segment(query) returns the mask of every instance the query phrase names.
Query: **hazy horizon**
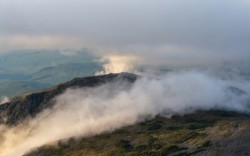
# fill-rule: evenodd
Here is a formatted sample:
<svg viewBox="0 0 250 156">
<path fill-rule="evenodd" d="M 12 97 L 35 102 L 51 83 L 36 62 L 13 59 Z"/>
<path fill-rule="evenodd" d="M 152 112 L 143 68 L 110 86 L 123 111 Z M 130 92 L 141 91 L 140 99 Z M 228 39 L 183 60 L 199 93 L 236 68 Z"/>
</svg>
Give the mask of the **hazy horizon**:
<svg viewBox="0 0 250 156">
<path fill-rule="evenodd" d="M 195 0 L 188 1 L 182 0 L 170 1 L 172 0 L 138 0 L 134 1 L 110 0 L 103 1 L 99 0 L 74 0 L 70 1 L 64 0 L 57 0 L 53 1 L 45 0 L 22 0 L 24 1 L 10 0 L 8 1 L 0 0 L 0 52 L 5 52 L 23 49 L 71 49 L 88 48 L 93 54 L 104 57 L 107 55 L 123 55 L 139 57 L 140 59 L 149 64 L 180 64 L 189 65 L 212 64 L 224 62 L 232 62 L 244 60 L 249 62 L 250 54 L 250 48 L 248 43 L 250 42 L 250 23 L 248 19 L 250 18 L 250 0 L 224 0 L 220 1 L 212 0 L 201 1 Z"/>
</svg>

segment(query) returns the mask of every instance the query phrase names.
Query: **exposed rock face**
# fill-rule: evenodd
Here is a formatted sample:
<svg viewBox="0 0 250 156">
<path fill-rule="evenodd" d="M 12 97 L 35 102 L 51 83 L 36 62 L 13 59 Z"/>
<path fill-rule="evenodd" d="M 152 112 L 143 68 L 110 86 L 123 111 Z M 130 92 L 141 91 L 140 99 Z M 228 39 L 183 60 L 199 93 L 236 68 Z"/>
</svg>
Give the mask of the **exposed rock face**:
<svg viewBox="0 0 250 156">
<path fill-rule="evenodd" d="M 1 105 L 0 106 L 0 123 L 2 124 L 6 124 L 11 125 L 16 124 L 24 119 L 28 117 L 33 117 L 44 109 L 53 106 L 54 103 L 53 98 L 58 95 L 64 92 L 67 88 L 82 87 L 92 87 L 100 85 L 108 82 L 123 81 L 127 81 L 133 83 L 138 77 L 139 76 L 133 74 L 127 73 L 122 73 L 118 74 L 110 74 L 101 76 L 97 76 L 80 78 L 76 78 L 68 82 L 59 85 L 53 88 L 38 93 L 34 93 L 26 96 L 17 98 L 8 103 Z"/>
</svg>

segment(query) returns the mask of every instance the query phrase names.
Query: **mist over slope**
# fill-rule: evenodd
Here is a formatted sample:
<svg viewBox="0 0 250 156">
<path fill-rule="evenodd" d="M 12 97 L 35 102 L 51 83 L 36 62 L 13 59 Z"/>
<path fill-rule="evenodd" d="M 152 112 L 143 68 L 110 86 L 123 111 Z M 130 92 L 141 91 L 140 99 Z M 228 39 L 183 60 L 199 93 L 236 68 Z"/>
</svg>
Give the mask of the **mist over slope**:
<svg viewBox="0 0 250 156">
<path fill-rule="evenodd" d="M 21 0 L 0 0 L 0 125 L 0 155 L 9 156 L 21 155 L 38 147 L 72 137 L 87 137 L 110 133 L 123 127 L 144 122 L 149 119 L 157 122 L 154 117 L 160 116 L 166 119 L 177 115 L 181 116 L 199 111 L 220 110 L 249 114 L 250 90 L 250 19 L 250 0 L 244 0 L 174 0 L 104 0 Z M 240 115 L 238 119 L 244 121 L 243 127 L 231 123 L 226 125 L 237 132 L 244 133 L 240 130 L 250 131 L 248 117 L 244 118 Z M 217 132 L 224 128 L 222 123 L 213 127 L 206 127 L 204 131 L 211 130 Z M 157 139 L 163 141 L 160 134 L 156 137 L 150 136 L 152 142 Z M 236 133 L 222 133 L 221 137 L 229 134 L 233 136 Z M 22 92 L 26 92 L 15 97 L 9 97 Z M 185 132 L 177 132 L 177 138 Z M 196 136 L 201 131 L 189 135 Z M 76 78 L 83 76 L 92 76 L 94 77 Z M 195 139 L 189 146 L 195 145 Z M 45 91 L 44 88 L 55 86 Z M 131 147 L 125 140 L 126 147 Z M 140 131 L 146 133 L 149 131 Z"/>
<path fill-rule="evenodd" d="M 234 111 L 248 114 L 250 110 L 250 82 L 248 68 L 248 64 L 235 62 L 222 64 L 212 64 L 201 66 L 187 66 L 183 65 L 177 66 L 152 65 L 145 63 L 145 59 L 131 55 L 108 55 L 97 62 L 103 65 L 99 70 L 93 70 L 93 74 L 100 75 L 91 77 L 81 78 L 77 78 L 44 91 L 35 93 L 25 94 L 10 100 L 1 102 L 0 109 L 0 136 L 3 141 L 0 148 L 0 155 L 9 156 L 22 155 L 44 145 L 51 144 L 73 137 L 77 138 L 94 136 L 105 133 L 114 131 L 123 127 L 140 123 L 158 116 L 169 118 L 176 115 L 184 115 L 201 111 L 217 110 L 230 111 Z M 61 76 L 57 66 L 43 68 L 39 72 L 32 76 L 35 80 L 53 81 L 57 82 L 56 76 Z M 127 71 L 143 75 L 141 76 L 127 73 L 115 74 L 108 74 L 112 72 L 120 72 Z M 78 70 L 87 68 L 81 64 L 74 63 L 73 66 Z M 67 66 L 61 66 L 63 70 L 67 70 Z M 56 77 L 46 76 L 50 73 Z"/>
<path fill-rule="evenodd" d="M 1 154 L 8 156 L 20 155 L 32 149 L 55 141 L 72 137 L 84 137 L 91 136 L 105 132 L 113 131 L 119 128 L 144 121 L 149 118 L 153 118 L 157 115 L 168 117 L 175 115 L 182 115 L 191 113 L 200 110 L 222 109 L 223 110 L 243 112 L 247 113 L 250 111 L 249 102 L 250 85 L 249 81 L 225 80 L 207 73 L 196 71 L 188 71 L 184 72 L 173 72 L 159 78 L 153 78 L 143 77 L 138 79 L 135 83 L 131 83 L 136 77 L 130 74 L 118 74 L 110 77 L 119 78 L 115 81 L 113 80 L 106 83 L 108 77 L 96 77 L 97 80 L 104 83 L 96 87 L 86 88 L 80 88 L 76 83 L 73 89 L 71 85 L 66 85 L 65 91 L 61 94 L 62 90 L 56 94 L 51 93 L 50 98 L 54 102 L 53 107 L 47 107 L 47 109 L 40 109 L 40 113 L 34 114 L 34 118 L 28 119 L 26 121 L 9 128 L 5 126 L 1 126 L 1 134 L 4 141 L 1 143 Z M 84 77 L 81 82 L 87 82 Z M 45 104 L 41 101 L 41 107 Z M 49 93 L 43 92 L 44 96 Z M 5 107 L 12 105 L 6 104 Z M 12 104 L 13 106 L 18 104 Z"/>
</svg>

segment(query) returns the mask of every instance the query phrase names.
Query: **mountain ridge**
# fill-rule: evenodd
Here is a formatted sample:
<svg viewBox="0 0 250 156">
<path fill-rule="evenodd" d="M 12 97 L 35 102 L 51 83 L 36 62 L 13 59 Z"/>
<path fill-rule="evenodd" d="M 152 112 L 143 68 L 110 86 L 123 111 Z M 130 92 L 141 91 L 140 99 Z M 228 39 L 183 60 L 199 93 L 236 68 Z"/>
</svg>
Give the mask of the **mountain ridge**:
<svg viewBox="0 0 250 156">
<path fill-rule="evenodd" d="M 62 83 L 56 86 L 41 92 L 28 94 L 23 97 L 17 97 L 13 98 L 13 100 L 7 103 L 0 105 L 0 124 L 3 124 L 14 125 L 21 121 L 30 116 L 33 117 L 38 113 L 45 109 L 54 104 L 51 100 L 56 96 L 64 92 L 66 89 L 70 88 L 79 87 L 77 88 L 84 87 L 94 87 L 105 83 L 118 81 L 121 80 L 132 82 L 134 82 L 138 77 L 138 75 L 126 73 L 120 73 L 118 74 L 110 74 L 106 75 L 94 76 L 79 78 L 75 78 L 65 83 Z"/>
</svg>

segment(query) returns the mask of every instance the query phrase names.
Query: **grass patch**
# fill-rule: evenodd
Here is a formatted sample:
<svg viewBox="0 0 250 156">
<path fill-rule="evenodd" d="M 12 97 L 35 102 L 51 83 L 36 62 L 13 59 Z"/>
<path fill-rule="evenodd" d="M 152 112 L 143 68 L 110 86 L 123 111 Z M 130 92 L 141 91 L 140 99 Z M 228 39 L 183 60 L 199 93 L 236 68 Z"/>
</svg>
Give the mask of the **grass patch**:
<svg viewBox="0 0 250 156">
<path fill-rule="evenodd" d="M 183 143 L 189 140 L 191 140 L 199 138 L 205 138 L 207 135 L 205 133 L 191 132 L 189 133 L 185 136 L 181 138 L 181 139 L 176 142 L 177 143 Z"/>
<path fill-rule="evenodd" d="M 150 131 L 158 130 L 162 128 L 162 125 L 158 123 L 155 123 L 151 125 L 148 129 Z"/>
<path fill-rule="evenodd" d="M 198 149 L 202 149 L 207 148 L 211 146 L 212 146 L 212 142 L 208 140 L 209 141 L 205 141 L 199 148 L 198 146 Z"/>
</svg>

